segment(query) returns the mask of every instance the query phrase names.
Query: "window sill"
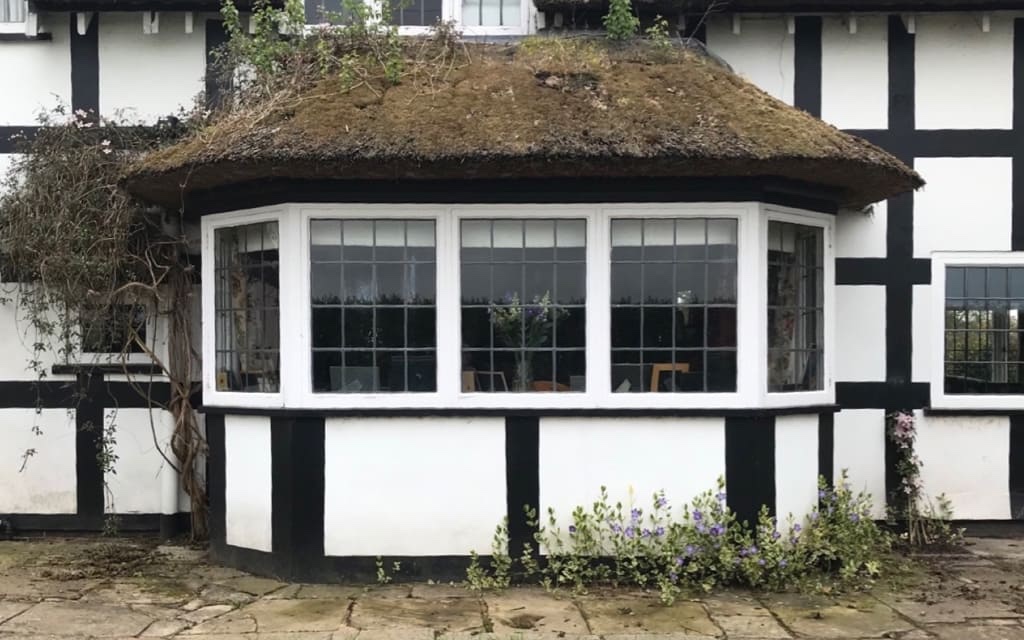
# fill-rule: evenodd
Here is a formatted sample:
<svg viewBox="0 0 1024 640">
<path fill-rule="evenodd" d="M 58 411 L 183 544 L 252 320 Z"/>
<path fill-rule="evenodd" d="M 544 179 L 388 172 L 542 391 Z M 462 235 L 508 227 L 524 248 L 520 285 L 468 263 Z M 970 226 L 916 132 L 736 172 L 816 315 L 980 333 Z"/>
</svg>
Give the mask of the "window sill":
<svg viewBox="0 0 1024 640">
<path fill-rule="evenodd" d="M 981 417 L 989 416 L 1000 417 L 1024 415 L 1024 406 L 1016 409 L 964 408 L 951 409 L 945 408 L 926 408 L 922 410 L 923 415 L 937 417 L 954 417 L 959 416 L 968 417 L 972 416 Z"/>
<path fill-rule="evenodd" d="M 228 406 L 204 404 L 197 410 L 208 415 L 261 415 L 277 417 L 447 417 L 470 416 L 505 416 L 509 415 L 539 417 L 759 417 L 835 413 L 841 409 L 834 404 L 787 407 L 719 409 L 709 408 L 596 408 L 507 409 L 487 408 L 347 408 L 318 409 L 256 408 L 249 406 Z"/>
<path fill-rule="evenodd" d="M 52 41 L 52 34 L 48 33 L 40 33 L 34 36 L 26 35 L 23 30 L 20 32 L 0 32 L 0 43 L 7 42 L 21 42 L 44 41 Z"/>
</svg>

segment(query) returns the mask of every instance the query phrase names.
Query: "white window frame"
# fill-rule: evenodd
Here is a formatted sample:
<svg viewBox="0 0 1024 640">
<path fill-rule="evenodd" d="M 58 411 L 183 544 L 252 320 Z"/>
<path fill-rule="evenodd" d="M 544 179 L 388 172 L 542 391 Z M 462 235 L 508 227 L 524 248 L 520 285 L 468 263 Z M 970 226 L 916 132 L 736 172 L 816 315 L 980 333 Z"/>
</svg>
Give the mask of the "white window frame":
<svg viewBox="0 0 1024 640">
<path fill-rule="evenodd" d="M 758 334 L 760 343 L 758 351 L 761 355 L 757 370 L 762 377 L 761 388 L 763 394 L 759 404 L 765 407 L 778 407 L 835 404 L 834 366 L 835 342 L 835 270 L 834 239 L 835 215 L 808 211 L 774 205 L 760 205 L 764 215 L 759 216 L 759 255 L 761 277 L 758 306 L 762 324 Z M 823 384 L 821 390 L 768 392 L 767 347 L 767 294 L 768 226 L 769 221 L 786 222 L 823 228 L 824 262 L 823 286 L 824 322 Z"/>
<path fill-rule="evenodd" d="M 33 27 L 36 21 L 36 16 L 31 11 L 28 5 L 27 0 L 23 0 L 25 15 L 25 20 L 16 22 L 0 22 L 0 34 L 24 34 L 27 36 L 36 36 Z"/>
<path fill-rule="evenodd" d="M 79 363 L 120 365 L 125 364 L 154 364 L 153 359 L 145 352 L 137 353 L 99 352 L 85 351 L 80 339 L 84 339 L 84 326 L 80 326 L 80 330 L 83 334 L 80 338 L 76 356 Z M 146 337 L 145 344 L 158 358 L 166 359 L 166 340 L 161 340 L 157 332 L 162 324 L 166 329 L 166 323 L 158 323 L 156 311 L 152 304 L 141 304 L 126 300 L 123 305 L 136 305 L 143 306 L 145 310 L 145 325 Z"/>
<path fill-rule="evenodd" d="M 247 408 L 280 408 L 285 406 L 284 381 L 295 375 L 296 354 L 287 351 L 284 343 L 285 327 L 298 327 L 295 310 L 297 292 L 283 284 L 294 281 L 302 274 L 295 253 L 297 224 L 288 213 L 288 206 L 274 206 L 239 211 L 203 217 L 201 222 L 202 252 L 201 274 L 202 278 L 202 349 L 203 361 L 202 374 L 204 403 L 213 406 L 229 406 Z M 277 392 L 220 391 L 216 386 L 216 355 L 215 286 L 216 245 L 214 238 L 217 229 L 242 226 L 272 221 L 278 223 L 279 255 L 279 300 L 280 386 Z"/>
<path fill-rule="evenodd" d="M 946 394 L 945 389 L 945 316 L 946 299 L 945 292 L 946 266 L 991 266 L 1024 267 L 1024 252 L 932 252 L 931 257 L 931 281 L 932 303 L 929 327 L 932 333 L 930 343 L 932 353 L 937 355 L 930 364 L 930 406 L 934 409 L 1016 410 L 1024 408 L 1024 394 Z"/>
<path fill-rule="evenodd" d="M 739 409 L 833 404 L 834 274 L 832 244 L 833 217 L 829 215 L 752 203 L 651 203 L 541 205 L 291 204 L 203 216 L 203 288 L 202 295 L 204 404 L 244 408 L 337 409 Z M 611 386 L 611 355 L 610 234 L 612 219 L 633 218 L 725 218 L 737 220 L 737 383 L 735 392 L 640 393 L 614 393 Z M 310 223 L 312 219 L 429 219 L 435 221 L 437 390 L 433 392 L 317 393 L 312 392 L 310 274 Z M 586 392 L 463 392 L 462 385 L 460 230 L 463 219 L 564 219 L 586 221 Z M 278 393 L 216 391 L 215 384 L 214 233 L 216 229 L 277 220 L 280 242 L 281 389 Z M 825 228 L 825 389 L 813 392 L 767 393 L 767 284 L 767 219 L 776 219 Z"/>
</svg>

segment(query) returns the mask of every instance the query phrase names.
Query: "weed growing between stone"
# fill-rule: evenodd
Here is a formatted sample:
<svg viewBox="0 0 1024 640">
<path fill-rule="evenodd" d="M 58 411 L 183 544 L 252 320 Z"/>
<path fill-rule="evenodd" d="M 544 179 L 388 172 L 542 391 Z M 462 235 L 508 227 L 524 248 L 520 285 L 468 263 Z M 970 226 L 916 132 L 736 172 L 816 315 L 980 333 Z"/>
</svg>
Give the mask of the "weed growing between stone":
<svg viewBox="0 0 1024 640">
<path fill-rule="evenodd" d="M 663 603 L 670 604 L 684 592 L 694 590 L 708 592 L 718 587 L 737 586 L 781 591 L 809 581 L 827 581 L 849 586 L 859 586 L 879 576 L 892 540 L 870 517 L 872 504 L 869 495 L 852 491 L 845 472 L 834 490 L 822 477 L 819 481 L 819 503 L 801 523 L 791 518 L 782 525 L 763 507 L 754 525 L 739 521 L 727 504 L 724 481 L 720 479 L 717 487 L 674 510 L 663 490 L 654 494 L 648 509 L 633 503 L 611 502 L 605 486 L 591 507 L 575 507 L 566 526 L 552 508 L 548 510 L 545 522 L 536 522 L 535 547 L 528 543 L 515 560 L 508 548 L 507 523 L 498 526 L 493 540 L 491 562 L 486 567 L 474 551 L 466 580 L 470 589 L 503 589 L 514 581 L 537 582 L 552 591 L 566 589 L 577 595 L 595 586 L 635 587 L 657 590 Z M 527 507 L 527 514 L 535 520 L 536 512 Z"/>
</svg>

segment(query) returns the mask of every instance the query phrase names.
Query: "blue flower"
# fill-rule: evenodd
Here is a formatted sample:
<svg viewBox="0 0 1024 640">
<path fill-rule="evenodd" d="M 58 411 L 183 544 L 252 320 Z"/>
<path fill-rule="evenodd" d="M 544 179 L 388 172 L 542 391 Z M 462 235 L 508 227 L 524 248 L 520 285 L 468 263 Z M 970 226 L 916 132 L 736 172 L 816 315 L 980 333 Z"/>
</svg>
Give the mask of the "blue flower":
<svg viewBox="0 0 1024 640">
<path fill-rule="evenodd" d="M 626 537 L 632 539 L 634 536 L 634 532 L 635 534 L 634 528 L 631 526 L 626 528 L 624 533 Z"/>
<path fill-rule="evenodd" d="M 663 536 L 665 533 L 665 528 L 662 526 L 658 526 L 655 530 L 655 534 L 658 538 L 659 537 Z"/>
<path fill-rule="evenodd" d="M 575 526 L 571 525 L 568 528 L 568 532 L 571 534 L 575 534 L 577 530 L 577 529 Z"/>
<path fill-rule="evenodd" d="M 639 520 L 642 514 L 642 510 L 638 508 L 633 508 L 631 511 L 631 519 L 634 523 Z"/>
<path fill-rule="evenodd" d="M 663 496 L 659 496 L 656 501 L 656 506 L 660 508 L 666 506 L 668 502 L 666 498 Z"/>
<path fill-rule="evenodd" d="M 727 492 L 723 491 L 717 494 L 716 497 L 717 500 L 722 503 L 726 502 L 726 493 Z"/>
<path fill-rule="evenodd" d="M 773 530 L 772 537 L 773 540 L 777 540 L 781 538 L 781 534 L 778 530 L 774 531 Z"/>
<path fill-rule="evenodd" d="M 799 533 L 802 529 L 801 525 L 799 524 L 795 524 L 792 529 L 794 533 Z"/>
<path fill-rule="evenodd" d="M 702 523 L 698 522 L 696 526 L 696 528 L 697 532 L 703 534 L 707 533 L 707 527 Z"/>
<path fill-rule="evenodd" d="M 698 510 L 694 510 L 692 516 L 693 514 L 693 519 L 696 521 L 701 521 L 703 517 L 702 511 Z"/>
<path fill-rule="evenodd" d="M 723 525 L 719 524 L 716 524 L 711 527 L 710 532 L 712 536 L 718 536 L 724 533 L 725 529 Z"/>
</svg>

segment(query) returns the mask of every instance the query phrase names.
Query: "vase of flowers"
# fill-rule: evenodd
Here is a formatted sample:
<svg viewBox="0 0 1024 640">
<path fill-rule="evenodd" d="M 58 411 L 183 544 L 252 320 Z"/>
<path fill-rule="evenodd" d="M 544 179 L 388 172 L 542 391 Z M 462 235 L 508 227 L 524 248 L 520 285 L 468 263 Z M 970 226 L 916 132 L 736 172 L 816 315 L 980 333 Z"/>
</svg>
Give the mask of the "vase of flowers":
<svg viewBox="0 0 1024 640">
<path fill-rule="evenodd" d="M 532 359 L 534 350 L 546 344 L 556 319 L 561 319 L 567 314 L 566 310 L 551 302 L 550 292 L 546 291 L 542 296 L 535 296 L 531 302 L 523 305 L 517 293 L 507 294 L 501 301 L 490 305 L 489 314 L 494 327 L 495 336 L 504 346 L 516 349 L 515 354 L 515 368 L 513 378 L 513 391 L 531 391 L 533 379 Z"/>
</svg>

